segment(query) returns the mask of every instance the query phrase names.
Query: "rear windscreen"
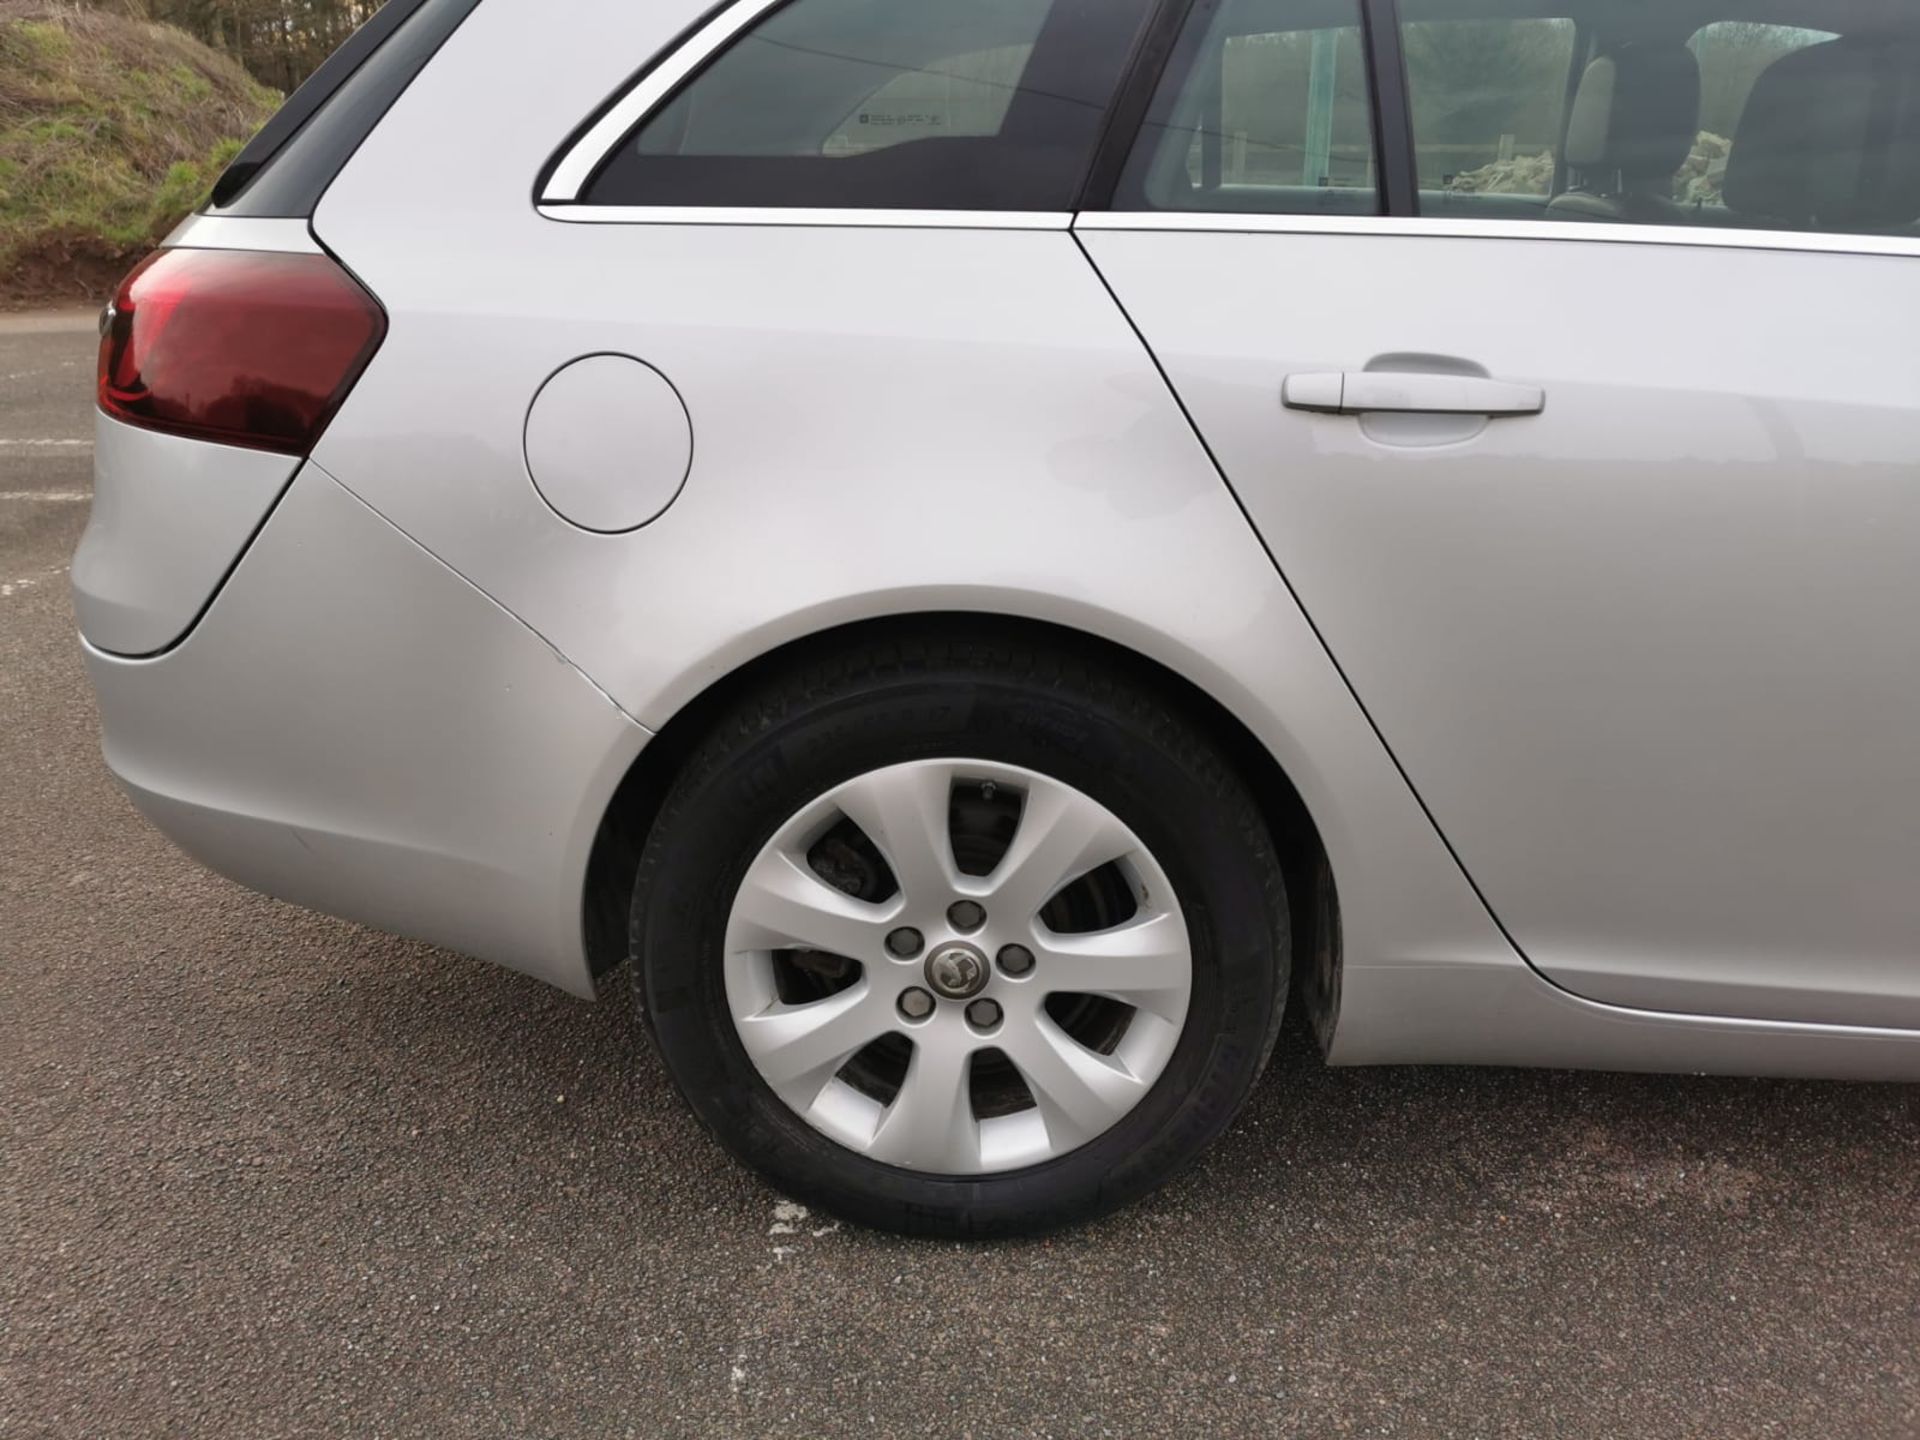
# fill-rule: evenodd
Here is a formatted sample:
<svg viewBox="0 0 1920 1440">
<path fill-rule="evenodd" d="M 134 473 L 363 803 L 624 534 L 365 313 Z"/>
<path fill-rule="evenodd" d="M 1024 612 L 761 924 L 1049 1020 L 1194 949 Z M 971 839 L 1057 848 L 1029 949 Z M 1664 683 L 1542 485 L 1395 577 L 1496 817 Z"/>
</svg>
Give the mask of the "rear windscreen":
<svg viewBox="0 0 1920 1440">
<path fill-rule="evenodd" d="M 229 166 L 213 189 L 210 210 L 223 216 L 305 218 L 312 215 L 324 191 L 390 107 L 480 0 L 389 0 L 302 84 Z"/>
</svg>

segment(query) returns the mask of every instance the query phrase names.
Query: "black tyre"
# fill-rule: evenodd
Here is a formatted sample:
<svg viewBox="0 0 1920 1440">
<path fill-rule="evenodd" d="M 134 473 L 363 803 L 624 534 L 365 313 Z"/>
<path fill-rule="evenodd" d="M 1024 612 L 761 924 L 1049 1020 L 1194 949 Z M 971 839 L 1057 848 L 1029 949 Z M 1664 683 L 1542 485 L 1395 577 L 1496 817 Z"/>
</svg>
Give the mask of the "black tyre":
<svg viewBox="0 0 1920 1440">
<path fill-rule="evenodd" d="M 977 1236 L 1035 1233 L 1099 1215 L 1141 1196 L 1184 1168 L 1231 1121 L 1263 1068 L 1279 1028 L 1288 973 L 1286 900 L 1271 840 L 1253 797 L 1201 725 L 1141 674 L 1103 663 L 1067 641 L 983 641 L 932 623 L 923 639 L 874 643 L 772 671 L 722 717 L 670 787 L 643 853 L 632 913 L 638 995 L 673 1080 L 724 1145 L 792 1197 L 868 1225 L 915 1234 Z"/>
</svg>

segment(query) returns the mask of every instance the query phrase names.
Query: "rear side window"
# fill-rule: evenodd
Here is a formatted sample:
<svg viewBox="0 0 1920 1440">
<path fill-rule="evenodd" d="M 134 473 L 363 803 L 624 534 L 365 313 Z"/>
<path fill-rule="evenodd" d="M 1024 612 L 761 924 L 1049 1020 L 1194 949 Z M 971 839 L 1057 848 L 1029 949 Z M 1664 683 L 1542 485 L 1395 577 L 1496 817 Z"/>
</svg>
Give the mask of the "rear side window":
<svg viewBox="0 0 1920 1440">
<path fill-rule="evenodd" d="M 602 205 L 1048 211 L 1072 210 L 1149 0 L 791 0 L 757 22 L 618 145 L 584 191 L 583 202 Z"/>
<path fill-rule="evenodd" d="M 1694 33 L 1687 46 L 1700 70 L 1701 98 L 1695 143 L 1685 166 L 1674 177 L 1671 197 L 1702 211 L 1726 209 L 1724 190 L 1727 162 L 1750 97 L 1761 76 L 1794 52 L 1840 39 L 1835 33 L 1813 29 L 1746 22 L 1715 22 Z"/>
<path fill-rule="evenodd" d="M 1529 18 L 1514 20 L 1412 20 L 1402 28 L 1419 186 L 1424 199 L 1444 194 L 1531 196 L 1543 208 L 1554 189 L 1576 49 L 1576 26 L 1571 19 Z M 1402 13 L 1410 16 L 1441 6 L 1409 0 Z"/>
<path fill-rule="evenodd" d="M 1209 212 L 1374 214 L 1379 212 L 1365 43 L 1357 0 L 1199 0 L 1169 64 L 1115 195 L 1116 209 Z"/>
<path fill-rule="evenodd" d="M 1401 0 L 1402 46 L 1406 59 L 1422 213 L 1621 224 L 1681 225 L 1920 236 L 1920 8 L 1887 6 L 1864 11 L 1877 28 L 1848 34 L 1777 24 L 1688 20 L 1677 8 L 1655 15 L 1639 0 L 1613 0 L 1581 7 L 1580 23 L 1542 18 L 1460 19 L 1459 0 Z"/>
</svg>

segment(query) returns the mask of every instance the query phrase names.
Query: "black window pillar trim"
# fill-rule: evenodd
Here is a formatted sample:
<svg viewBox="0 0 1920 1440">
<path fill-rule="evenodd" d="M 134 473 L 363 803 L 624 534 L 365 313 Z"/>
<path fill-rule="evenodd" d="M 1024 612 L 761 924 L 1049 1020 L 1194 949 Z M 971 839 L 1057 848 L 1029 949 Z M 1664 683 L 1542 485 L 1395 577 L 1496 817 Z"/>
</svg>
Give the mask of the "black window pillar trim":
<svg viewBox="0 0 1920 1440">
<path fill-rule="evenodd" d="M 1111 106 L 1076 208 L 1082 212 L 1110 210 L 1125 166 L 1144 126 L 1165 71 L 1198 0 L 1162 0 L 1148 16 Z"/>
<path fill-rule="evenodd" d="M 328 188 L 387 113 L 481 0 L 388 0 L 309 77 L 230 163 L 211 191 L 209 213 L 238 218 L 311 218 Z"/>
<path fill-rule="evenodd" d="M 1419 214 L 1418 170 L 1398 0 L 1362 0 L 1362 24 L 1368 57 L 1374 138 L 1384 215 L 1408 218 Z"/>
<path fill-rule="evenodd" d="M 1418 175 L 1398 2 L 1394 0 L 1361 0 L 1360 13 L 1367 72 L 1381 214 L 1392 216 L 1419 215 Z M 1147 24 L 1116 98 L 1081 196 L 1079 209 L 1085 213 L 1111 210 L 1126 162 L 1139 138 L 1173 52 L 1201 0 L 1162 0 Z"/>
</svg>

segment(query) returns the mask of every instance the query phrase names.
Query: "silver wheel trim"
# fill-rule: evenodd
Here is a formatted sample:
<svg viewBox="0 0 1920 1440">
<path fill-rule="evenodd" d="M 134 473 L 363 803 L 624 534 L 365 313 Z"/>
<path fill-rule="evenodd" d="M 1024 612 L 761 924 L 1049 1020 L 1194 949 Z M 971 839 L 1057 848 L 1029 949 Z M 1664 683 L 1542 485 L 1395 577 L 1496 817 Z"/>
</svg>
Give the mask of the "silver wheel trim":
<svg viewBox="0 0 1920 1440">
<path fill-rule="evenodd" d="M 736 893 L 724 941 L 728 1006 L 748 1057 L 778 1097 L 816 1129 L 872 1160 L 933 1174 L 984 1174 L 1021 1168 L 1066 1154 L 1109 1130 L 1145 1096 L 1170 1060 L 1185 1023 L 1193 981 L 1187 926 L 1166 874 L 1138 838 L 1106 808 L 1075 788 L 1019 767 L 963 759 L 921 760 L 869 772 L 840 785 L 785 822 L 755 859 Z M 1019 824 L 1005 856 L 989 876 L 962 875 L 954 861 L 948 825 L 953 785 L 989 781 L 1023 795 Z M 885 858 L 898 883 L 898 893 L 877 905 L 844 894 L 809 867 L 807 851 L 844 816 L 860 828 Z M 1034 963 L 1017 978 L 993 963 L 985 988 L 966 1000 L 939 998 L 925 1019 L 907 1019 L 899 1000 L 908 989 L 928 990 L 926 957 L 955 941 L 974 946 L 991 960 L 1008 944 L 1027 947 Z M 1038 914 L 1068 884 L 1115 862 L 1132 885 L 1138 913 L 1118 927 L 1090 933 L 1056 934 Z M 808 948 L 855 960 L 862 970 L 853 986 L 808 1004 L 783 1004 L 774 983 L 775 952 Z M 1112 1054 L 1102 1054 L 1071 1037 L 1045 1010 L 1045 999 L 1056 992 L 1103 996 L 1132 1007 L 1133 1014 Z M 1034 1107 L 981 1120 L 973 1115 L 968 1076 L 974 1053 L 997 1048 L 1012 1063 L 1035 1101 Z M 838 1077 L 850 1058 L 888 1032 L 904 1035 L 914 1046 L 904 1082 L 886 1105 Z M 987 911 L 985 926 L 962 935 L 946 915 L 958 900 L 974 900 Z M 1002 1019 L 988 1034 L 970 1024 L 965 1011 L 976 997 L 998 1002 Z M 920 931 L 925 944 L 908 959 L 890 953 L 886 937 L 903 926 Z"/>
</svg>

